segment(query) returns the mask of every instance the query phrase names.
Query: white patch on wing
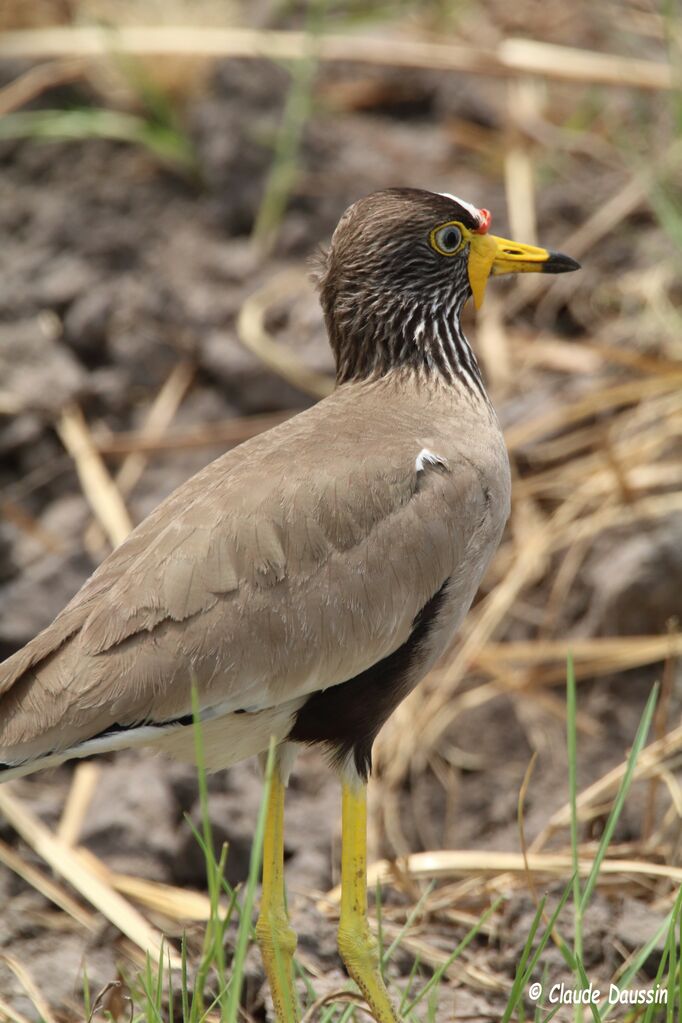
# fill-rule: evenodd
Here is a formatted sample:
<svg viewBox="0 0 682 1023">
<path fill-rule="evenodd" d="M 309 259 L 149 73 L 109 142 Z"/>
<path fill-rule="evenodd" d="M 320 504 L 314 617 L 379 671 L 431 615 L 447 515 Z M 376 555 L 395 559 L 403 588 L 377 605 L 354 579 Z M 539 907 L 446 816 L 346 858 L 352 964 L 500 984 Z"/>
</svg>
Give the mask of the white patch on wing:
<svg viewBox="0 0 682 1023">
<path fill-rule="evenodd" d="M 481 220 L 479 209 L 472 204 L 450 193 L 442 192 L 437 194 L 439 194 L 454 201 L 469 212 L 479 224 Z"/>
<path fill-rule="evenodd" d="M 417 472 L 423 471 L 427 465 L 448 468 L 447 460 L 441 456 L 432 452 L 427 448 L 423 448 L 419 453 L 416 459 L 415 466 Z"/>
</svg>

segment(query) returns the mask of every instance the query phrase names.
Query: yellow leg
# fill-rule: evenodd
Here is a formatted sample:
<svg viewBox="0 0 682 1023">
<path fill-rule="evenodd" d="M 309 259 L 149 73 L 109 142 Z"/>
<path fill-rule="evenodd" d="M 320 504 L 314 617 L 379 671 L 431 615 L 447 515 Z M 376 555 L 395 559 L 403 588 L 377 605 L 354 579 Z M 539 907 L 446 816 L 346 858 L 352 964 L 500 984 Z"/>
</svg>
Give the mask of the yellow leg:
<svg viewBox="0 0 682 1023">
<path fill-rule="evenodd" d="M 366 786 L 359 783 L 355 786 L 344 783 L 342 799 L 342 880 L 341 910 L 338 937 L 339 950 L 349 974 L 360 988 L 370 1007 L 377 1023 L 398 1023 L 398 1019 L 392 1007 L 380 973 L 377 947 L 369 928 L 367 917 L 366 856 Z"/>
<path fill-rule="evenodd" d="M 284 881 L 284 787 L 276 766 L 271 782 L 264 839 L 262 891 L 260 912 L 256 927 L 256 932 L 266 973 L 272 994 L 277 1023 L 297 1023 L 298 1011 L 293 975 L 293 957 L 296 947 L 296 936 L 288 921 Z"/>
</svg>

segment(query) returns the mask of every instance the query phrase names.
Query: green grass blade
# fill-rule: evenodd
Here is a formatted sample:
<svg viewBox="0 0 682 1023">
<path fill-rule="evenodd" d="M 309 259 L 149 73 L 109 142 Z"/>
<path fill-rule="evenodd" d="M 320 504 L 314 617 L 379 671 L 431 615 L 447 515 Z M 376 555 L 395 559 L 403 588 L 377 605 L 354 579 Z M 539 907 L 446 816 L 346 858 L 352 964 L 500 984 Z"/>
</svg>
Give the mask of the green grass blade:
<svg viewBox="0 0 682 1023">
<path fill-rule="evenodd" d="M 682 887 L 677 896 L 669 918 L 669 925 L 664 950 L 653 985 L 654 990 L 661 989 L 665 965 L 668 964 L 668 972 L 666 988 L 667 994 L 666 1023 L 673 1023 L 674 1017 L 674 1005 L 677 982 L 677 973 L 679 966 L 677 943 L 677 926 L 682 908 Z M 652 1020 L 655 1006 L 650 1006 Z"/>
<path fill-rule="evenodd" d="M 428 997 L 427 1018 L 427 1023 L 436 1023 L 436 1014 L 438 1009 L 439 991 L 439 986 L 434 986 L 430 992 Z"/>
<path fill-rule="evenodd" d="M 654 990 L 660 989 L 661 983 L 669 957 L 669 938 L 665 946 L 652 986 Z M 654 1013 L 658 1007 L 653 1003 L 647 1006 L 642 1023 L 652 1023 Z"/>
<path fill-rule="evenodd" d="M 542 1019 L 541 1023 L 550 1023 L 550 1022 L 558 1012 L 561 1007 L 561 1004 L 558 1004 Z"/>
<path fill-rule="evenodd" d="M 251 923 L 256 891 L 259 882 L 262 861 L 263 845 L 269 797 L 276 757 L 276 742 L 273 736 L 270 742 L 266 766 L 264 786 L 251 853 L 248 878 L 242 907 L 232 968 L 232 975 L 227 996 L 227 1009 L 226 1018 L 229 1023 L 238 1023 L 240 1016 L 240 1006 L 245 960 L 251 933 Z"/>
<path fill-rule="evenodd" d="M 405 1014 L 411 1013 L 415 1008 L 432 989 L 439 984 L 446 971 L 476 936 L 482 927 L 503 901 L 503 897 L 498 897 L 489 909 L 485 911 L 475 925 L 470 929 L 462 940 L 444 962 L 434 973 L 422 990 L 408 1006 Z"/>
<path fill-rule="evenodd" d="M 103 138 L 144 146 L 161 162 L 169 163 L 186 170 L 195 170 L 196 160 L 188 138 L 166 126 L 129 113 L 105 108 L 81 108 L 83 109 L 23 111 L 9 114 L 0 119 L 0 138 L 23 138 L 38 141 L 61 141 Z"/>
<path fill-rule="evenodd" d="M 217 1006 L 222 1002 L 227 992 L 227 987 L 220 989 L 203 1013 L 198 1023 L 206 1023 L 214 1009 Z"/>
<path fill-rule="evenodd" d="M 168 1023 L 174 1023 L 175 1007 L 175 996 L 172 969 L 170 947 L 167 951 L 168 965 L 168 974 Z"/>
<path fill-rule="evenodd" d="M 403 990 L 399 1007 L 399 1014 L 401 1017 L 404 1013 L 405 1007 L 408 1001 L 413 983 L 421 962 L 419 955 L 416 955 L 414 959 L 407 981 Z"/>
<path fill-rule="evenodd" d="M 317 1000 L 318 994 L 306 969 L 294 957 L 294 972 L 295 978 L 300 978 L 306 989 L 306 998 L 308 1003 L 311 1004 Z"/>
<path fill-rule="evenodd" d="M 613 981 L 623 988 L 630 988 L 636 975 L 653 953 L 663 933 L 669 928 L 672 916 L 671 912 L 649 940 L 639 951 L 633 959 L 628 967 L 620 976 L 616 972 Z M 616 1005 L 615 1004 L 605 1006 L 602 1012 L 601 1023 L 606 1023 Z"/>
<path fill-rule="evenodd" d="M 578 974 L 580 981 L 580 988 L 583 990 L 588 990 L 590 986 L 590 983 L 581 960 L 577 958 L 576 963 Z M 602 1023 L 600 1013 L 595 1003 L 590 998 L 589 1006 L 593 1020 L 593 1023 Z M 584 1008 L 581 1004 L 579 1008 Z"/>
<path fill-rule="evenodd" d="M 159 960 L 157 970 L 155 993 L 154 994 L 156 1008 L 160 1015 L 162 1009 L 164 989 L 164 942 L 162 938 L 159 953 Z"/>
<path fill-rule="evenodd" d="M 276 140 L 274 158 L 266 181 L 265 190 L 253 227 L 253 236 L 266 249 L 272 247 L 290 195 L 297 178 L 299 153 L 304 130 L 312 111 L 313 97 L 313 84 L 317 66 L 314 44 L 323 27 L 327 4 L 327 0 L 312 0 L 308 5 L 306 24 L 306 37 L 309 43 L 309 51 L 305 58 L 295 63 L 291 70 L 291 85 L 286 99 L 280 127 Z"/>
<path fill-rule="evenodd" d="M 638 758 L 645 744 L 655 709 L 659 688 L 657 683 L 652 689 L 639 725 L 632 748 L 628 757 L 626 770 L 618 790 L 612 809 L 605 826 L 592 867 L 584 888 L 580 904 L 581 913 L 588 906 L 599 874 L 602 862 L 605 856 L 616 826 L 622 812 L 623 806 L 631 785 Z"/>
<path fill-rule="evenodd" d="M 91 994 L 89 980 L 87 972 L 87 965 L 84 964 L 83 971 L 82 989 L 83 997 L 85 1019 L 89 1019 L 92 1013 L 91 998 Z"/>
<path fill-rule="evenodd" d="M 681 950 L 680 954 L 678 954 L 678 960 L 681 960 L 678 970 L 678 998 L 679 1016 L 682 1018 L 682 913 L 680 913 L 679 918 L 678 945 L 678 950 Z"/>
<path fill-rule="evenodd" d="M 579 965 L 583 956 L 583 922 L 582 897 L 579 868 L 579 834 L 577 800 L 578 787 L 577 774 L 577 696 L 573 654 L 569 652 L 567 659 L 567 742 L 569 785 L 569 799 L 571 815 L 570 824 L 570 838 L 573 874 L 573 895 L 574 911 L 573 946 L 574 974 L 581 983 Z M 583 1007 L 580 1003 L 575 1010 L 575 1023 L 583 1023 Z"/>
<path fill-rule="evenodd" d="M 182 1023 L 189 1023 L 190 1016 L 189 1003 L 189 972 L 187 968 L 187 935 L 185 931 L 182 932 L 182 941 L 180 945 L 180 991 L 182 999 Z"/>
<path fill-rule="evenodd" d="M 524 951 L 501 1023 L 509 1023 L 511 1015 L 521 998 L 534 969 L 548 942 L 556 922 L 568 899 L 573 887 L 573 878 L 566 886 L 558 903 L 548 923 L 536 950 L 527 965 L 529 946 L 531 947 L 535 937 L 544 908 L 545 898 L 542 899 L 538 907 Z"/>
<path fill-rule="evenodd" d="M 417 917 L 418 917 L 426 900 L 433 890 L 436 881 L 431 881 L 424 892 L 409 914 L 404 924 L 389 947 L 381 958 L 381 963 L 382 973 Z"/>
<path fill-rule="evenodd" d="M 515 973 L 515 977 L 510 994 L 506 1011 L 502 1023 L 506 1023 L 519 999 L 524 987 L 524 978 L 526 974 L 526 964 L 530 955 L 535 938 L 540 926 L 547 896 L 543 896 L 538 905 Z"/>
<path fill-rule="evenodd" d="M 567 659 L 567 743 L 569 786 L 569 798 L 571 814 L 570 827 L 572 866 L 574 875 L 573 890 L 574 903 L 577 907 L 581 901 L 581 890 L 579 872 L 579 849 L 578 826 L 577 797 L 577 702 L 575 672 L 572 654 L 569 652 Z"/>
<path fill-rule="evenodd" d="M 164 1023 L 161 1014 L 157 999 L 157 984 L 158 978 L 155 979 L 149 954 L 147 952 L 145 966 L 145 972 L 143 978 L 143 987 L 146 1005 L 146 1023 Z"/>
<path fill-rule="evenodd" d="M 679 967 L 677 940 L 677 919 L 673 918 L 670 929 L 670 933 L 671 939 L 670 944 L 667 992 L 666 1023 L 674 1023 L 674 1011 L 677 988 L 677 975 Z"/>
<path fill-rule="evenodd" d="M 219 929 L 217 918 L 220 889 L 218 882 L 218 865 L 215 858 L 213 838 L 208 801 L 208 790 L 201 720 L 201 713 L 197 689 L 193 680 L 191 694 L 193 721 L 193 730 L 201 825 L 201 836 L 190 821 L 190 826 L 201 847 L 205 863 L 210 906 L 210 913 L 205 932 L 200 962 L 196 973 L 193 998 L 189 1023 L 197 1023 L 199 1016 L 204 1010 L 204 992 L 210 971 L 215 963 L 219 972 L 224 978 L 224 954 L 221 941 L 216 940 Z"/>
</svg>

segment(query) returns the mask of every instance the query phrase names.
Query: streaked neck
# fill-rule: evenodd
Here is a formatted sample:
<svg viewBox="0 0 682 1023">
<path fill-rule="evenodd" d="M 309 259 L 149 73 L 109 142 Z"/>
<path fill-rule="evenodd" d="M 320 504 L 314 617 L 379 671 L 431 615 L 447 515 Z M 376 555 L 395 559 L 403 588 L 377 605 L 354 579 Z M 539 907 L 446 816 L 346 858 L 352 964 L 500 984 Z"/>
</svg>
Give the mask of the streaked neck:
<svg viewBox="0 0 682 1023">
<path fill-rule="evenodd" d="M 452 294 L 426 302 L 412 296 L 393 299 L 383 307 L 366 299 L 357 299 L 345 312 L 335 309 L 333 314 L 326 317 L 330 340 L 337 359 L 337 380 L 339 384 L 354 380 L 380 377 L 394 370 L 402 368 L 415 371 L 420 377 L 450 383 L 461 383 L 474 394 L 488 401 L 479 367 L 474 354 L 461 329 L 460 314 L 467 295 Z"/>
</svg>

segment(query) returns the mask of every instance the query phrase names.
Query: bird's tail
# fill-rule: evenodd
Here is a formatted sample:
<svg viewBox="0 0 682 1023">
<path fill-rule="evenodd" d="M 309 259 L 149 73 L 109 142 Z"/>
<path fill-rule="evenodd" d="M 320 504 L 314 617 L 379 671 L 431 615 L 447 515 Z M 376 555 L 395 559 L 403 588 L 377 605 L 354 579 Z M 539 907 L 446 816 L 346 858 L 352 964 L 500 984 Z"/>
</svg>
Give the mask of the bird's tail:
<svg viewBox="0 0 682 1023">
<path fill-rule="evenodd" d="M 67 761 L 130 748 L 149 747 L 185 762 L 197 763 L 197 728 L 199 729 L 203 764 L 208 771 L 215 771 L 267 750 L 272 735 L 279 741 L 285 740 L 292 728 L 296 712 L 303 701 L 299 697 L 277 706 L 251 712 L 234 712 L 206 718 L 195 725 L 191 714 L 172 722 L 142 724 L 124 728 L 116 727 L 82 740 L 68 748 L 31 755 L 22 760 L 15 758 L 21 751 L 14 748 L 12 761 L 6 762 L 0 746 L 0 783 L 28 775 L 47 768 L 57 766 Z"/>
</svg>

